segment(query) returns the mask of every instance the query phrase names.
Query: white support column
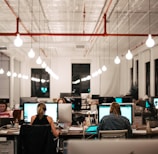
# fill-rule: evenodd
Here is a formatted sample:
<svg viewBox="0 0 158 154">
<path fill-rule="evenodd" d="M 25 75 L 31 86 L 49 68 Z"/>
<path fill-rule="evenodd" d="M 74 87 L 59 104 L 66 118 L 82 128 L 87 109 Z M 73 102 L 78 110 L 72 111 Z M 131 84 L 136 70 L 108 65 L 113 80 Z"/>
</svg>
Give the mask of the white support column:
<svg viewBox="0 0 158 154">
<path fill-rule="evenodd" d="M 13 75 L 11 75 L 10 78 L 10 107 L 13 108 L 14 106 L 14 79 Z M 11 74 L 13 74 L 14 70 L 14 57 L 10 57 L 10 68 Z"/>
</svg>

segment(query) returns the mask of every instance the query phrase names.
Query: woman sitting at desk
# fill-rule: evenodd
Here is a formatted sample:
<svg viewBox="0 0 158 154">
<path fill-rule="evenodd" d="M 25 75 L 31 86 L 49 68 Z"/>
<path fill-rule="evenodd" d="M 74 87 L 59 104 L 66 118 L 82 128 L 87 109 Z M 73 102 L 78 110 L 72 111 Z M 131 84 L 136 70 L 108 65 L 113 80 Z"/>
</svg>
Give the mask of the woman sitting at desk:
<svg viewBox="0 0 158 154">
<path fill-rule="evenodd" d="M 12 117 L 12 111 L 11 110 L 7 110 L 7 103 L 0 103 L 0 118 L 8 118 Z"/>
<path fill-rule="evenodd" d="M 110 107 L 110 115 L 104 116 L 101 120 L 98 126 L 98 131 L 101 130 L 120 130 L 127 129 L 128 131 L 127 137 L 131 137 L 132 135 L 132 129 L 129 121 L 126 117 L 122 116 L 121 115 L 120 105 L 118 103 L 114 102 L 113 102 Z"/>
<path fill-rule="evenodd" d="M 58 137 L 60 132 L 60 131 L 56 129 L 54 123 L 53 119 L 49 116 L 45 115 L 46 107 L 47 106 L 43 103 L 39 103 L 37 107 L 37 115 L 35 115 L 31 117 L 31 125 L 45 125 L 49 124 L 51 126 L 52 132 L 55 137 Z"/>
</svg>

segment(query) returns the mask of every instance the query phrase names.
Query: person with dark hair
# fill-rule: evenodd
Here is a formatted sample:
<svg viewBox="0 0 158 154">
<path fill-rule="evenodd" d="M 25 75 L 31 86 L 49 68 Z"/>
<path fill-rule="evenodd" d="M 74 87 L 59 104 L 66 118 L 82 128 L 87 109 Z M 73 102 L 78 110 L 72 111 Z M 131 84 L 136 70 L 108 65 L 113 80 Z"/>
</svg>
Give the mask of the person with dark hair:
<svg viewBox="0 0 158 154">
<path fill-rule="evenodd" d="M 7 103 L 0 103 L 0 118 L 8 118 L 12 117 L 12 111 L 11 110 L 7 110 Z"/>
<path fill-rule="evenodd" d="M 59 130 L 55 128 L 55 125 L 53 120 L 50 116 L 46 115 L 45 116 L 46 107 L 45 103 L 39 103 L 37 107 L 37 115 L 35 115 L 31 117 L 31 125 L 50 125 L 52 130 L 53 135 L 56 137 L 58 137 L 60 133 L 60 132 Z"/>
<path fill-rule="evenodd" d="M 120 130 L 127 129 L 128 131 L 127 137 L 132 137 L 132 130 L 129 120 L 125 117 L 121 115 L 120 105 L 118 103 L 114 102 L 113 101 L 110 107 L 110 114 L 103 117 L 98 125 L 98 131 L 101 130 Z"/>
</svg>

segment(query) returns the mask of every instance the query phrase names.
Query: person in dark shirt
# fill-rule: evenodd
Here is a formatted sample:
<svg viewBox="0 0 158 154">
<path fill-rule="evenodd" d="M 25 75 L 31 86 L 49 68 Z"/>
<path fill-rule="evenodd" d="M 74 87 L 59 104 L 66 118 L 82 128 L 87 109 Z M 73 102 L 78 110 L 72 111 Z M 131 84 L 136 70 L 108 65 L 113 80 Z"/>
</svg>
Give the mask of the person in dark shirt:
<svg viewBox="0 0 158 154">
<path fill-rule="evenodd" d="M 125 117 L 121 115 L 120 105 L 118 103 L 114 102 L 113 102 L 110 107 L 110 114 L 103 117 L 98 125 L 98 131 L 101 130 L 121 130 L 126 129 L 128 130 L 127 137 L 130 138 L 132 137 L 132 130 L 129 120 Z"/>
<path fill-rule="evenodd" d="M 55 128 L 55 125 L 53 120 L 50 116 L 46 115 L 45 116 L 46 106 L 44 103 L 39 103 L 37 107 L 37 115 L 32 116 L 31 119 L 31 123 L 29 124 L 34 125 L 47 125 L 49 124 L 51 126 L 52 132 L 55 137 L 58 137 L 60 133 L 60 132 L 59 130 Z"/>
</svg>

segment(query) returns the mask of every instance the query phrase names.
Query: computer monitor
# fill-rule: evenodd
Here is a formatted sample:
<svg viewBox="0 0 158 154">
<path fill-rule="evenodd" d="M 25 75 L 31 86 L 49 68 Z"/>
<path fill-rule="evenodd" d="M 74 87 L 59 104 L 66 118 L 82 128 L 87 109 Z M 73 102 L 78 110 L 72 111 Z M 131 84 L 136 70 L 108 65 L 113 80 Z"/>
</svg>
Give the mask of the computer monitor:
<svg viewBox="0 0 158 154">
<path fill-rule="evenodd" d="M 23 104 L 26 103 L 34 103 L 32 102 L 37 103 L 38 102 L 38 98 L 36 97 L 20 97 L 20 107 L 23 108 Z"/>
<path fill-rule="evenodd" d="M 72 105 L 72 109 L 75 111 L 80 111 L 81 109 L 82 102 L 81 101 L 81 97 L 72 97 L 71 100 Z"/>
<path fill-rule="evenodd" d="M 123 103 L 125 104 L 120 104 L 121 114 L 123 116 L 124 116 L 129 119 L 130 124 L 132 125 L 133 123 L 133 104 L 131 103 L 125 103 L 127 104 Z M 98 108 L 98 121 L 100 121 L 103 117 L 103 116 L 111 114 L 110 113 L 110 104 L 101 104 L 103 105 L 99 105 Z"/>
<path fill-rule="evenodd" d="M 99 104 L 106 103 L 113 103 L 111 102 L 115 101 L 114 97 L 99 97 Z"/>
<path fill-rule="evenodd" d="M 72 121 L 72 105 L 70 104 L 58 104 L 58 122 L 61 123 L 71 123 Z"/>
<path fill-rule="evenodd" d="M 156 109 L 158 109 L 158 97 L 153 97 L 153 104 Z"/>
<path fill-rule="evenodd" d="M 115 97 L 115 102 L 121 104 L 119 103 L 123 103 L 123 98 L 121 97 Z"/>
<path fill-rule="evenodd" d="M 25 123 L 29 123 L 31 122 L 31 118 L 32 116 L 37 114 L 37 107 L 38 103 L 24 103 L 24 108 L 23 113 L 24 121 Z M 46 105 L 46 110 L 45 114 L 50 116 L 51 117 L 52 117 L 54 122 L 57 122 L 58 116 L 58 104 L 56 103 L 45 103 Z"/>
</svg>

